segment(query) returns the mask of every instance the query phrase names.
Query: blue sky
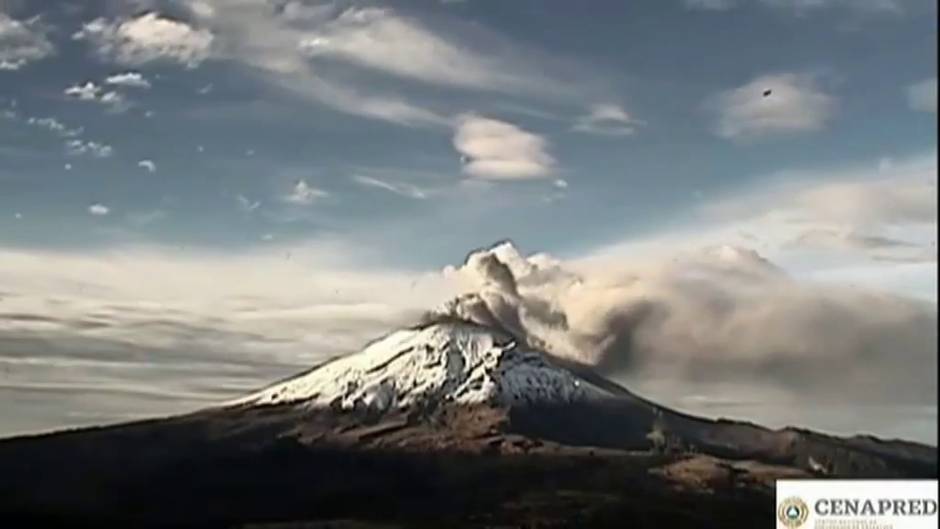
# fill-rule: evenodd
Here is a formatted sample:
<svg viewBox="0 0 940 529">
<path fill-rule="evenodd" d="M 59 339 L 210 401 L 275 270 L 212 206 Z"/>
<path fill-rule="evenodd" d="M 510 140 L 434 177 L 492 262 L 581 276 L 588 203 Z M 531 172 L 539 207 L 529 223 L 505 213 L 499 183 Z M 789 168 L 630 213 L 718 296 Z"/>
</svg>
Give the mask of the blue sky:
<svg viewBox="0 0 940 529">
<path fill-rule="evenodd" d="M 396 311 L 438 301 L 439 284 L 414 289 L 416 279 L 461 262 L 470 250 L 510 238 L 525 253 L 544 252 L 570 263 L 600 260 L 626 265 L 712 244 L 753 249 L 799 280 L 869 289 L 921 300 L 936 319 L 937 4 L 931 0 L 671 0 L 571 2 L 562 0 L 337 2 L 298 0 L 0 0 L 0 260 L 0 301 L 6 298 L 6 340 L 67 338 L 77 343 L 105 339 L 75 322 L 105 307 L 119 320 L 120 306 L 173 305 L 215 332 L 209 342 L 242 324 L 238 312 L 209 315 L 218 300 L 261 299 L 274 313 L 252 332 L 291 335 L 299 345 L 274 353 L 265 342 L 242 356 L 281 367 L 247 374 L 239 389 L 285 374 L 313 358 L 296 351 L 342 352 L 402 319 Z M 362 308 L 366 324 L 354 326 L 345 312 L 323 321 L 329 338 L 304 334 L 284 306 Z M 191 345 L 195 331 L 162 328 L 132 340 L 133 351 Z M 49 375 L 26 370 L 9 391 L 26 391 Z M 56 415 L 33 420 L 24 411 L 23 429 L 71 422 Z M 127 346 L 123 332 L 138 324 L 129 315 L 107 339 Z M 179 379 L 149 374 L 141 379 L 163 388 Z"/>
<path fill-rule="evenodd" d="M 325 233 L 408 251 L 388 255 L 408 266 L 444 265 L 467 250 L 507 236 L 539 250 L 574 253 L 681 222 L 704 197 L 728 194 L 781 170 L 821 168 L 932 153 L 936 144 L 935 112 L 912 109 L 908 88 L 923 81 L 935 85 L 935 4 L 923 1 L 598 2 L 588 10 L 568 2 L 396 2 L 385 4 L 231 1 L 189 2 L 7 2 L 7 20 L 44 50 L 1 72 L 4 103 L 16 116 L 1 122 L 3 154 L 0 206 L 7 220 L 0 241 L 8 245 L 82 248 L 139 241 L 239 249 L 268 239 L 299 240 Z M 500 122 L 538 143 L 534 150 L 511 154 L 519 165 L 545 155 L 529 169 L 474 172 L 453 143 L 461 114 Z M 69 153 L 66 141 L 97 142 L 112 148 L 106 157 Z M 23 125 L 30 118 L 50 118 L 81 133 L 70 139 L 45 127 Z M 284 201 L 300 180 L 317 192 L 306 205 Z M 65 95 L 65 89 L 92 82 L 92 101 Z M 141 86 L 106 83 L 109 76 L 139 73 Z M 732 113 L 751 102 L 769 108 L 735 118 Z M 738 119 L 743 130 L 721 130 L 722 119 Z M 733 102 L 721 95 L 746 86 L 750 91 Z M 105 28 L 82 37 L 82 28 L 97 20 Z M 89 205 L 107 206 L 108 215 L 88 215 Z M 427 229 L 448 217 L 446 234 Z M 779 87 L 763 102 L 760 91 Z M 137 165 L 152 160 L 154 172 Z M 438 47 L 413 57 L 422 46 Z"/>
</svg>

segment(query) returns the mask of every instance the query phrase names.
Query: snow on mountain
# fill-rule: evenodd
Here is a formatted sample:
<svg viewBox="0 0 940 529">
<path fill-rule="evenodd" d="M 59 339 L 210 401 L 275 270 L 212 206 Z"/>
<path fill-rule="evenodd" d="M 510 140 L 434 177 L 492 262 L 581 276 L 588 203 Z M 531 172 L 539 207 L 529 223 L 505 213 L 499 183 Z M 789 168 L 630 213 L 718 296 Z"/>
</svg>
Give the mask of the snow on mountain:
<svg viewBox="0 0 940 529">
<path fill-rule="evenodd" d="M 229 405 L 267 405 L 285 403 L 379 411 L 407 408 L 425 403 L 442 403 L 507 405 L 541 403 L 564 403 L 610 395 L 606 391 L 553 364 L 542 353 L 524 348 L 507 334 L 472 323 L 454 321 L 433 323 L 420 328 L 397 331 L 369 345 L 361 352 L 334 360 L 308 372 L 229 403 Z"/>
</svg>

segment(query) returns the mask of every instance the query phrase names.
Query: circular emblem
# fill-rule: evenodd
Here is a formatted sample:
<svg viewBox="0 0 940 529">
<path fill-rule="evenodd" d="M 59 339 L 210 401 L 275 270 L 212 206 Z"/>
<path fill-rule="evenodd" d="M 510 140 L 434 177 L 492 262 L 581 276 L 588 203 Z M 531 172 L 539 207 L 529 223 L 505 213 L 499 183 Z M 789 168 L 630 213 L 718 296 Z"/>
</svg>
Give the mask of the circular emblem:
<svg viewBox="0 0 940 529">
<path fill-rule="evenodd" d="M 783 500 L 778 506 L 777 513 L 779 521 L 786 527 L 792 529 L 798 528 L 805 523 L 809 514 L 809 509 L 803 500 L 797 497 L 790 497 Z"/>
</svg>

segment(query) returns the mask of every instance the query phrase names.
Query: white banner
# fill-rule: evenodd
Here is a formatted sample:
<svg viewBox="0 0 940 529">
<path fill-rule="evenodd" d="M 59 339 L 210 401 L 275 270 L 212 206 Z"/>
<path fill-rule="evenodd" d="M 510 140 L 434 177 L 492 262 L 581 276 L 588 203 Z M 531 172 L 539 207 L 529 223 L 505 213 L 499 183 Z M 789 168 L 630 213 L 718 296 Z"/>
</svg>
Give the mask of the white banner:
<svg viewBox="0 0 940 529">
<path fill-rule="evenodd" d="M 938 480 L 831 480 L 819 479 L 815 480 L 779 480 L 776 484 L 776 516 L 778 529 L 936 529 L 938 525 Z"/>
</svg>

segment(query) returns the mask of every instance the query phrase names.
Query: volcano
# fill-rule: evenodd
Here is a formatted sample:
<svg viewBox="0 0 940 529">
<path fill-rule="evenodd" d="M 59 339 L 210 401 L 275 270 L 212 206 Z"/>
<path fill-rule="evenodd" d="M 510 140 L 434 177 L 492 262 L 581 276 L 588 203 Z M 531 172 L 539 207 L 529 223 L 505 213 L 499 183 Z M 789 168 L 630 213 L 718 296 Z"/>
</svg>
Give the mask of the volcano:
<svg viewBox="0 0 940 529">
<path fill-rule="evenodd" d="M 384 336 L 359 352 L 330 361 L 238 399 L 186 415 L 127 424 L 0 440 L 0 519 L 5 527 L 302 527 L 311 528 L 488 527 L 763 527 L 774 511 L 774 480 L 781 478 L 830 477 L 936 478 L 936 447 L 866 436 L 836 437 L 795 428 L 775 430 L 744 422 L 698 418 L 655 404 L 602 377 L 588 367 L 550 356 L 501 328 L 446 316 Z"/>
</svg>

